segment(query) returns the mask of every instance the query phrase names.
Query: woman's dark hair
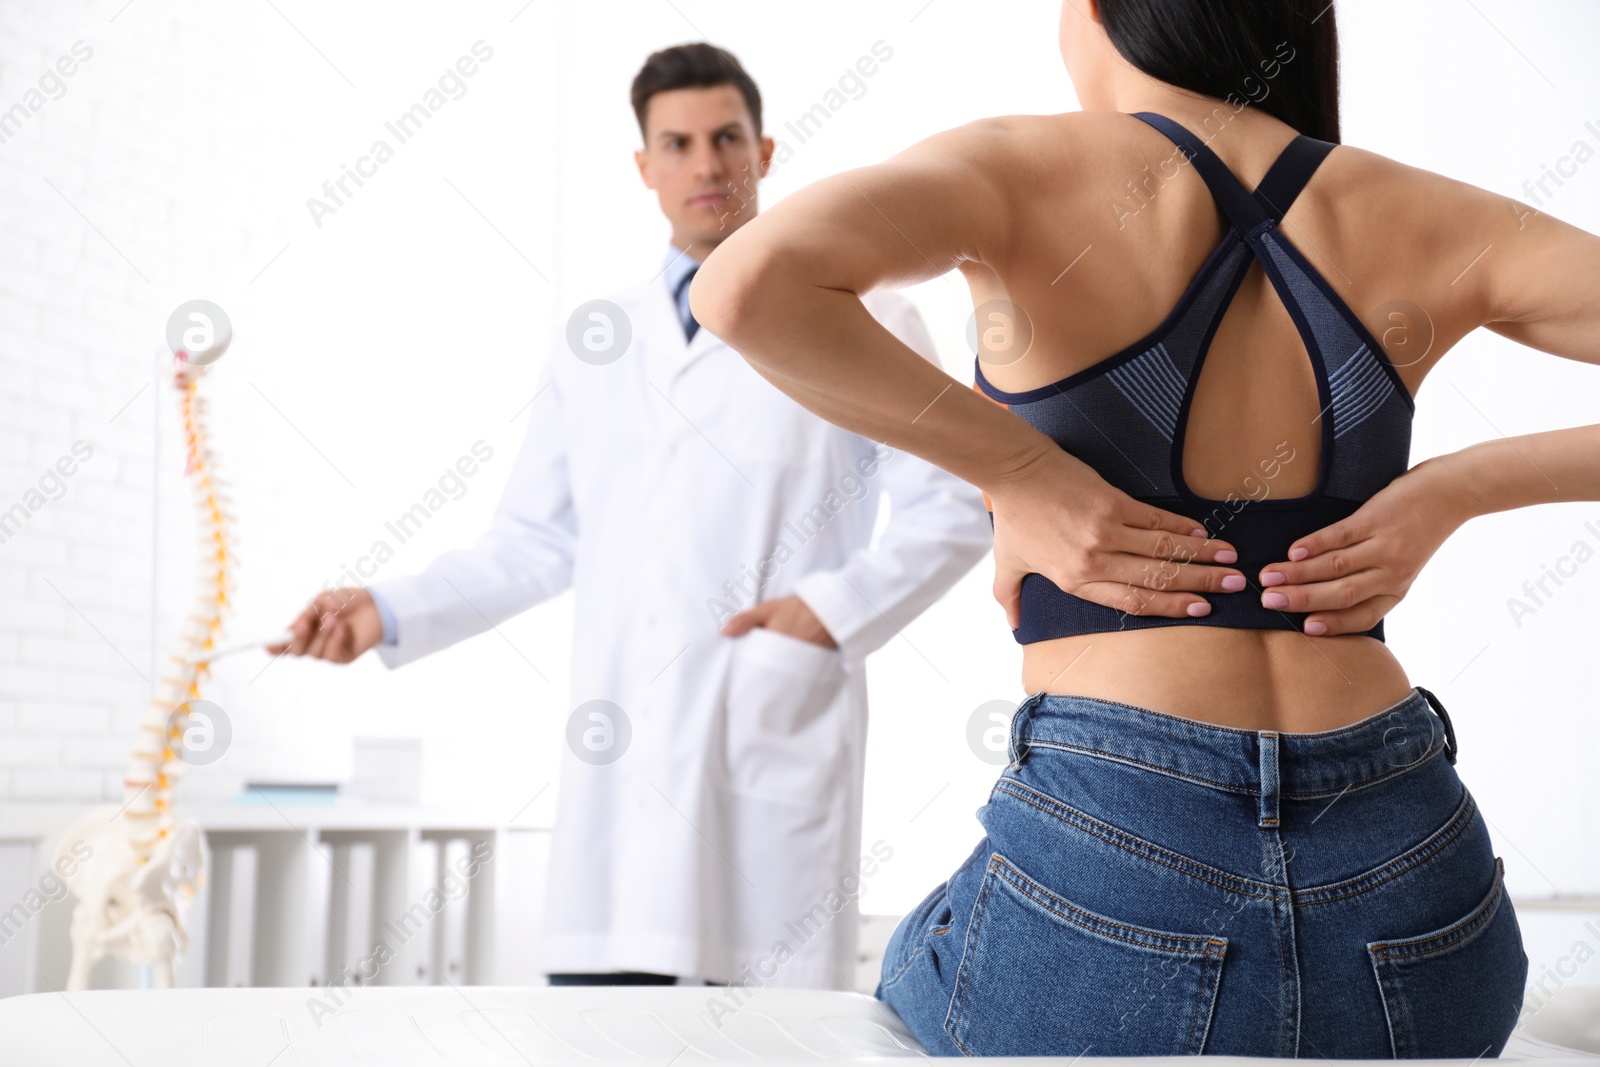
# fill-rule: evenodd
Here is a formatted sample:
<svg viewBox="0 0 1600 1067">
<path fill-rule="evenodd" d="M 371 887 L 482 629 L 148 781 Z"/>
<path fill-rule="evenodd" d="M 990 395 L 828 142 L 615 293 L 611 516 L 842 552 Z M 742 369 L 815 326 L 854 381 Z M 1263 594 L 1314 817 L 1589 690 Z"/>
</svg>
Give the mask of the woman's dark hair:
<svg viewBox="0 0 1600 1067">
<path fill-rule="evenodd" d="M 650 98 L 657 93 L 670 90 L 732 84 L 742 93 L 751 116 L 756 136 L 762 135 L 761 94 L 736 57 L 724 49 L 702 42 L 671 47 L 651 54 L 634 79 L 631 89 L 631 101 L 642 136 L 647 138 L 646 115 Z"/>
<path fill-rule="evenodd" d="M 1332 143 L 1340 143 L 1338 48 L 1335 14 L 1330 0 L 1099 0 L 1101 22 L 1112 44 L 1134 67 L 1157 79 L 1183 89 L 1232 102 L 1253 104 L 1304 134 Z"/>
</svg>

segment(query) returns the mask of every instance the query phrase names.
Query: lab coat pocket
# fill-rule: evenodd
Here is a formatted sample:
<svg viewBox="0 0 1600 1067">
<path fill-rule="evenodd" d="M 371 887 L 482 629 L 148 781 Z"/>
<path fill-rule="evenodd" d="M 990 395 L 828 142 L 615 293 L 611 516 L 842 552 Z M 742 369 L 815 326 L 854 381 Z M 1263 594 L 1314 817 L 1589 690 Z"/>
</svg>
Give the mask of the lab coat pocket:
<svg viewBox="0 0 1600 1067">
<path fill-rule="evenodd" d="M 724 774 L 726 788 L 744 796 L 807 808 L 831 807 L 843 787 L 846 764 L 845 702 L 840 699 L 846 672 L 841 652 L 760 626 L 734 639 L 727 687 Z"/>
</svg>

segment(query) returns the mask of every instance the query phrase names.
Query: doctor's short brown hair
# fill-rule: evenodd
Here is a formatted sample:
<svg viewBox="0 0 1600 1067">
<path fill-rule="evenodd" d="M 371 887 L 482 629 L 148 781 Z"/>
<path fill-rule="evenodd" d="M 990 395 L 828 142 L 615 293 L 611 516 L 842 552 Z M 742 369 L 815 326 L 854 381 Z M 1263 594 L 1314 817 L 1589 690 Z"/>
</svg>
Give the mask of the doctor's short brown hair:
<svg viewBox="0 0 1600 1067">
<path fill-rule="evenodd" d="M 636 75 L 631 88 L 631 101 L 643 139 L 647 138 L 646 117 L 649 100 L 655 93 L 684 88 L 693 88 L 732 84 L 742 93 L 751 116 L 757 137 L 762 135 L 761 92 L 738 60 L 726 50 L 704 42 L 698 42 L 671 47 L 652 53 Z"/>
</svg>

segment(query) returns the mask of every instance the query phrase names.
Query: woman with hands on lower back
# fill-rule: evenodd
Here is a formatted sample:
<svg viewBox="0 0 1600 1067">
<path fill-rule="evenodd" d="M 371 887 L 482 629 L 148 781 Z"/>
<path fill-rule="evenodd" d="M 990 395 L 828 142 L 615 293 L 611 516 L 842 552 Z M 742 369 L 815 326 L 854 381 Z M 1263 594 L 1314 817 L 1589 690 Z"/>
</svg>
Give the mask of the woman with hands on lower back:
<svg viewBox="0 0 1600 1067">
<path fill-rule="evenodd" d="M 1231 1055 L 1472 1058 L 1499 1054 L 1518 1016 L 1528 961 L 1482 814 L 1455 771 L 1456 741 L 1443 701 L 1411 680 L 1384 642 L 1383 621 L 1439 546 L 1472 516 L 1545 502 L 1600 499 L 1600 426 L 1494 440 L 1410 465 L 1410 431 L 1419 385 L 1456 343 L 1480 326 L 1554 355 L 1600 364 L 1600 239 L 1493 193 L 1340 143 L 1335 13 L 1323 0 L 1072 0 L 1061 6 L 1059 44 L 1083 111 L 977 120 L 798 191 L 732 236 L 709 257 L 690 288 L 694 315 L 797 401 L 836 424 L 928 459 L 983 489 L 995 526 L 996 595 L 1023 653 L 1024 700 L 1012 721 L 1010 762 L 978 815 L 984 831 L 968 859 L 903 920 L 887 948 L 879 990 L 929 1051 L 953 1055 Z M 992 320 L 1017 342 L 1004 353 L 980 348 L 969 389 L 899 343 L 862 309 L 861 293 L 931 279 L 955 268 L 968 281 L 982 336 Z M 1384 304 L 1403 297 L 1428 311 L 1433 340 L 1421 357 L 1392 358 Z"/>
</svg>

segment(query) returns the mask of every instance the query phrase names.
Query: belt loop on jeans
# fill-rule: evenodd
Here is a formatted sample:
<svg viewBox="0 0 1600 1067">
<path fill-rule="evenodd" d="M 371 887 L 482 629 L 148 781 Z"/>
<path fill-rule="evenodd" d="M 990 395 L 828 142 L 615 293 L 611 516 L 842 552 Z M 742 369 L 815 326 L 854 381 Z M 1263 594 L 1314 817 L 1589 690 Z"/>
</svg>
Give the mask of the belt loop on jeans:
<svg viewBox="0 0 1600 1067">
<path fill-rule="evenodd" d="M 1014 713 L 1011 725 L 1008 750 L 1011 767 L 1020 764 L 1026 755 L 1026 748 L 1022 742 L 1021 733 L 1025 720 L 1032 709 L 1038 705 L 1044 695 L 1042 691 L 1027 698 L 1019 705 Z"/>
<path fill-rule="evenodd" d="M 1446 742 L 1445 750 L 1447 761 L 1453 766 L 1456 762 L 1458 747 L 1456 737 L 1451 721 L 1446 710 L 1436 695 L 1426 688 L 1418 686 L 1417 690 L 1422 693 L 1442 721 L 1444 727 Z"/>
<path fill-rule="evenodd" d="M 1260 784 L 1258 808 L 1258 826 L 1265 829 L 1276 829 L 1279 823 L 1280 776 L 1279 771 L 1279 733 L 1272 731 L 1258 731 Z"/>
</svg>

